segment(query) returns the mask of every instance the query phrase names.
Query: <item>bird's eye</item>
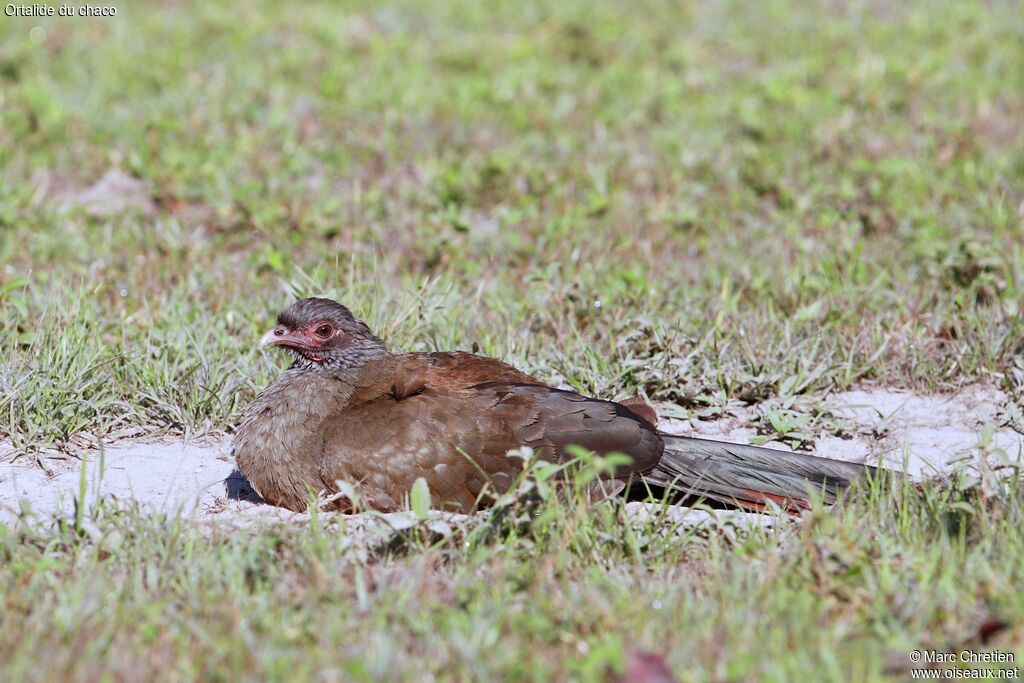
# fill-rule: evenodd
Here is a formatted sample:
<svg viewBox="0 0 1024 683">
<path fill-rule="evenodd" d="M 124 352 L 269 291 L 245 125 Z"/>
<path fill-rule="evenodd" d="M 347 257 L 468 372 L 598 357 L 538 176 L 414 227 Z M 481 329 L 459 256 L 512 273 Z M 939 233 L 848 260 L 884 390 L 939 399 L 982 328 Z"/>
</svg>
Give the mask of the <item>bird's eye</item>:
<svg viewBox="0 0 1024 683">
<path fill-rule="evenodd" d="M 315 334 L 320 337 L 325 338 L 329 337 L 333 331 L 333 328 L 329 325 L 325 324 L 320 326 L 315 330 Z"/>
</svg>

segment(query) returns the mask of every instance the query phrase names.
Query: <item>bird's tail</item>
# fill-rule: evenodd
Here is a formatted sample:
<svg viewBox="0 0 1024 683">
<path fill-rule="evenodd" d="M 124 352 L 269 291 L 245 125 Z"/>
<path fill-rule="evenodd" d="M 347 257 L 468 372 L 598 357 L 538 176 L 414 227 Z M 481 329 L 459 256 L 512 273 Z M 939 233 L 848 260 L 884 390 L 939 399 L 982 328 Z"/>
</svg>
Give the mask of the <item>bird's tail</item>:
<svg viewBox="0 0 1024 683">
<path fill-rule="evenodd" d="M 812 491 L 817 491 L 826 504 L 834 502 L 840 491 L 876 468 L 794 452 L 703 439 L 662 434 L 665 444 L 664 454 L 656 467 L 643 475 L 642 480 L 646 484 L 752 510 L 762 510 L 770 501 L 791 512 L 798 512 L 809 507 Z"/>
</svg>

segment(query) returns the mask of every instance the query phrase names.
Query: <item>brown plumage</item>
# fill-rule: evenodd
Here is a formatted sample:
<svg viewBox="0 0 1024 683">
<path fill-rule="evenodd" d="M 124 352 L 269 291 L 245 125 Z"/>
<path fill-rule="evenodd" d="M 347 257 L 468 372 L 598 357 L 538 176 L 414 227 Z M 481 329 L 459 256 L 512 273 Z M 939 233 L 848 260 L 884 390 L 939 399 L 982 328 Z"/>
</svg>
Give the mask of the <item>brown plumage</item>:
<svg viewBox="0 0 1024 683">
<path fill-rule="evenodd" d="M 262 339 L 261 346 L 283 346 L 296 361 L 258 396 L 246 412 L 235 438 L 234 451 L 239 469 L 267 502 L 296 511 L 305 510 L 311 494 L 336 492 L 338 479 L 352 483 L 372 508 L 396 510 L 418 477 L 427 480 L 435 507 L 466 512 L 487 505 L 495 494 L 505 490 L 522 467 L 521 460 L 507 456 L 507 451 L 529 445 L 544 459 L 558 461 L 566 457 L 566 448 L 574 443 L 600 454 L 627 453 L 633 461 L 613 474 L 619 482 L 634 481 L 757 510 L 770 500 L 792 510 L 805 507 L 810 487 L 820 490 L 827 501 L 865 470 L 862 466 L 782 451 L 668 435 L 657 431 L 655 411 L 639 398 L 618 404 L 552 388 L 500 361 L 463 352 L 394 354 L 341 304 L 316 298 L 298 301 L 280 314 L 277 326 Z"/>
</svg>

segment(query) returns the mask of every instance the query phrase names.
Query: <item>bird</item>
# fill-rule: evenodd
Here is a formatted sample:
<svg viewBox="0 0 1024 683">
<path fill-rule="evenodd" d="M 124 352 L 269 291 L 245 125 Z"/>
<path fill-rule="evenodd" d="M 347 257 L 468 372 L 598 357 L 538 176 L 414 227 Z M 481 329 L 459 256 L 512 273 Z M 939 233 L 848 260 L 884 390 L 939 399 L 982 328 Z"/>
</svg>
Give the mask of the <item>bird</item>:
<svg viewBox="0 0 1024 683">
<path fill-rule="evenodd" d="M 328 510 L 353 511 L 354 496 L 366 507 L 386 513 L 402 509 L 415 482 L 426 480 L 432 508 L 467 513 L 486 508 L 511 487 L 523 470 L 522 448 L 529 447 L 537 459 L 571 464 L 575 445 L 599 455 L 625 454 L 601 481 L 605 497 L 641 487 L 649 493 L 672 493 L 738 509 L 761 510 L 774 505 L 795 514 L 808 508 L 815 493 L 828 504 L 869 469 L 863 465 L 770 448 L 668 434 L 657 429 L 657 412 L 640 397 L 613 402 L 550 386 L 500 360 L 464 351 L 395 353 L 345 306 L 331 299 L 314 297 L 295 301 L 279 314 L 275 326 L 260 339 L 259 348 L 279 347 L 292 356 L 292 364 L 258 394 L 243 415 L 232 441 L 237 468 L 265 502 L 301 513 L 320 496 Z"/>
</svg>

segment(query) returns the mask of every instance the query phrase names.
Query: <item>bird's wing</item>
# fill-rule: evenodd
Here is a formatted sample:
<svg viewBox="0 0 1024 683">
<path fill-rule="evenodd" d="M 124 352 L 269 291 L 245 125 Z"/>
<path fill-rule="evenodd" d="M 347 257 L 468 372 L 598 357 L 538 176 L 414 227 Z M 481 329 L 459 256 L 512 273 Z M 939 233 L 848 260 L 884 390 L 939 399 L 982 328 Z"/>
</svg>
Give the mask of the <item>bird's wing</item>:
<svg viewBox="0 0 1024 683">
<path fill-rule="evenodd" d="M 598 454 L 623 453 L 632 457 L 632 463 L 616 474 L 622 476 L 648 470 L 659 461 L 663 448 L 662 439 L 650 424 L 630 409 L 618 403 L 585 397 L 577 393 L 543 386 L 488 381 L 471 389 L 487 407 L 488 415 L 499 421 L 504 432 L 521 445 L 528 445 L 539 450 L 549 459 L 562 461 L 567 457 L 567 446 L 578 445 Z"/>
<path fill-rule="evenodd" d="M 325 481 L 342 478 L 359 481 L 396 505 L 418 476 L 426 478 L 436 501 L 466 509 L 476 507 L 476 498 L 487 483 L 499 491 L 506 487 L 522 466 L 522 461 L 505 455 L 512 449 L 530 445 L 544 460 L 559 461 L 566 459 L 568 446 L 575 443 L 599 454 L 619 452 L 629 455 L 633 462 L 616 471 L 617 478 L 648 470 L 656 464 L 664 448 L 660 435 L 644 420 L 624 406 L 533 383 L 509 381 L 474 382 L 491 359 L 452 358 L 455 354 L 444 354 L 443 363 L 408 362 L 395 364 L 387 374 L 374 376 L 373 382 L 357 388 L 345 410 L 326 420 L 323 435 Z M 467 366 L 476 371 L 463 374 L 458 370 Z M 534 380 L 511 369 L 514 374 Z"/>
<path fill-rule="evenodd" d="M 569 445 L 578 445 L 600 454 L 616 452 L 629 454 L 635 462 L 628 472 L 643 471 L 655 466 L 664 446 L 653 425 L 656 417 L 647 404 L 626 406 L 617 403 L 585 397 L 572 391 L 554 389 L 498 360 L 461 352 L 403 354 L 391 368 L 389 376 L 377 377 L 371 385 L 357 389 L 352 398 L 352 404 L 387 396 L 398 413 L 415 414 L 414 419 L 424 419 L 423 407 L 428 404 L 435 406 L 438 420 L 456 421 L 456 416 L 470 419 L 472 430 L 485 442 L 482 453 L 502 455 L 510 449 L 526 445 L 540 450 L 548 459 L 562 460 Z M 409 399 L 425 394 L 427 400 L 408 404 Z M 407 417 L 395 423 L 408 427 Z M 469 437 L 465 430 L 459 437 Z"/>
</svg>

